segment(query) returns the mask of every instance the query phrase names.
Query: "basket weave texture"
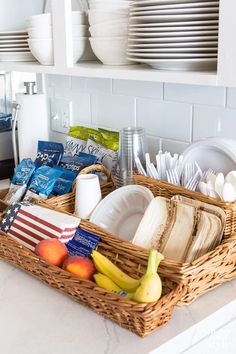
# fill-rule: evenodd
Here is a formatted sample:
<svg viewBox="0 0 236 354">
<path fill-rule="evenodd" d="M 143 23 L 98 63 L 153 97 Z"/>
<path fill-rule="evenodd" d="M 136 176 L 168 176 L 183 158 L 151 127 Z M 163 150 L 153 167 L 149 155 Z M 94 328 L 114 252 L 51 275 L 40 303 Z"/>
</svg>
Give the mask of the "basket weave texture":
<svg viewBox="0 0 236 354">
<path fill-rule="evenodd" d="M 227 216 L 226 227 L 222 243 L 214 250 L 208 253 L 191 263 L 178 263 L 167 259 L 163 261 L 160 267 L 164 275 L 170 276 L 177 280 L 185 283 L 187 287 L 187 291 L 178 304 L 180 306 L 186 305 L 191 303 L 200 296 L 225 282 L 236 279 L 236 203 L 225 203 L 216 201 L 215 199 L 206 197 L 200 193 L 190 191 L 181 187 L 178 187 L 171 184 L 140 175 L 135 175 L 134 178 L 136 184 L 142 185 L 150 189 L 155 196 L 165 197 L 170 199 L 175 195 L 181 195 L 215 205 L 220 207 L 225 211 Z"/>
<path fill-rule="evenodd" d="M 58 210 L 65 211 L 71 213 L 73 213 L 75 208 L 75 184 L 72 192 L 61 196 L 55 197 L 45 200 L 45 203 L 54 208 L 58 208 Z M 104 197 L 109 194 L 109 193 L 115 189 L 115 182 L 113 177 L 111 173 L 105 166 L 97 164 L 90 166 L 83 169 L 80 173 L 81 174 L 87 174 L 95 171 L 103 174 L 107 177 L 107 181 L 102 183 L 101 186 L 102 197 Z"/>
<path fill-rule="evenodd" d="M 142 337 L 147 335 L 167 323 L 171 316 L 174 307 L 186 290 L 184 285 L 173 281 L 166 277 L 162 277 L 163 285 L 163 295 L 160 300 L 154 303 L 146 304 L 138 304 L 99 287 L 91 281 L 81 280 L 69 273 L 57 267 L 50 265 L 6 234 L 0 233 L 0 259 L 4 260 L 29 273 L 43 282 L 90 308 L 97 313 L 111 320 Z M 131 276 L 137 279 L 142 276 L 146 268 L 148 254 L 144 251 L 139 258 L 139 249 L 129 243 L 112 237 L 96 226 L 86 221 L 82 221 L 80 225 L 82 229 L 91 232 L 100 236 L 101 240 L 98 247 L 99 252 L 105 255 L 121 269 Z"/>
</svg>

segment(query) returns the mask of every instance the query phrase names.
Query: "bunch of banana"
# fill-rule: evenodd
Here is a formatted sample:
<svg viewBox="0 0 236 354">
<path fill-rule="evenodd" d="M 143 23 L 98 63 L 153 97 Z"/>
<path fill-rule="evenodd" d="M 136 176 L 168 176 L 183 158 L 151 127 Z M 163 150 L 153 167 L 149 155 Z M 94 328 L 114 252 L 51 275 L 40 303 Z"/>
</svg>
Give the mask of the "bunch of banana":
<svg viewBox="0 0 236 354">
<path fill-rule="evenodd" d="M 155 250 L 150 250 L 147 269 L 146 272 L 141 279 L 137 280 L 129 276 L 122 271 L 107 258 L 97 251 L 93 251 L 92 256 L 95 266 L 99 273 L 95 274 L 94 278 L 98 286 L 117 293 L 127 298 L 140 303 L 145 303 L 154 302 L 158 300 L 161 296 L 162 290 L 162 285 L 160 277 L 157 273 L 157 269 L 160 262 L 164 259 L 163 255 L 159 253 Z"/>
</svg>

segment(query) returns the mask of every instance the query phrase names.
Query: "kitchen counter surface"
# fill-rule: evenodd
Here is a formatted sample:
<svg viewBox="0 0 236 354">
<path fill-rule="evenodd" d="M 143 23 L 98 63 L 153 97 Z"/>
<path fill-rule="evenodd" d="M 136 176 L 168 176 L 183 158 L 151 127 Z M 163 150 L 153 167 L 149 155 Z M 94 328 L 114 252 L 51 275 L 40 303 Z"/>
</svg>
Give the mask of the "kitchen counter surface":
<svg viewBox="0 0 236 354">
<path fill-rule="evenodd" d="M 214 350 L 214 354 L 225 352 L 232 354 L 236 354 L 236 346 L 234 330 L 236 322 L 236 281 L 225 284 L 200 298 L 188 307 L 175 309 L 172 319 L 166 326 L 143 339 L 109 321 L 104 319 L 86 308 L 54 290 L 20 270 L 0 260 L 0 341 L 2 354 L 96 354 L 176 354 L 185 353 L 193 354 L 198 353 L 205 354 Z"/>
</svg>

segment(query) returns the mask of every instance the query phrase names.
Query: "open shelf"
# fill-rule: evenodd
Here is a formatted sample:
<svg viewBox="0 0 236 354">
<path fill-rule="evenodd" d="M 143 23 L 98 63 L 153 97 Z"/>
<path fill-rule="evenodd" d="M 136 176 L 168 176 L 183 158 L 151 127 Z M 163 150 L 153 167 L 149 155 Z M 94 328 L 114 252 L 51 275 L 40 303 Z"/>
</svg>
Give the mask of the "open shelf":
<svg viewBox="0 0 236 354">
<path fill-rule="evenodd" d="M 214 87 L 217 83 L 217 77 L 216 72 L 194 72 L 172 71 L 166 71 L 156 70 L 146 65 L 137 65 L 115 66 L 107 66 L 95 61 L 89 62 L 81 62 L 72 67 L 65 67 L 67 68 L 52 66 L 45 66 L 41 65 L 37 62 L 0 62 L 0 70 L 9 71 L 35 72 L 37 73 L 52 74 L 99 78 L 121 79 L 158 82 L 168 82 L 186 84 L 213 85 Z"/>
</svg>

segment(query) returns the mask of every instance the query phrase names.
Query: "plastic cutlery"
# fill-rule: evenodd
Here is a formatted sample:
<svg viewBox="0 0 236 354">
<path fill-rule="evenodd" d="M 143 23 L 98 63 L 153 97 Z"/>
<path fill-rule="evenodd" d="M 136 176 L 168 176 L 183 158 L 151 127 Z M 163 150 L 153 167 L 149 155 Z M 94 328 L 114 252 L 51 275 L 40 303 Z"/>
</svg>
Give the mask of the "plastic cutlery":
<svg viewBox="0 0 236 354">
<path fill-rule="evenodd" d="M 135 160 L 136 166 L 137 168 L 139 173 L 145 176 L 147 176 L 146 172 L 143 166 L 142 165 L 139 157 L 136 157 Z"/>
<path fill-rule="evenodd" d="M 214 188 L 213 188 L 223 201 L 223 194 L 222 196 L 224 184 L 224 177 L 223 173 L 218 173 L 216 177 L 215 182 Z"/>
<path fill-rule="evenodd" d="M 226 202 L 234 202 L 236 199 L 236 192 L 232 184 L 228 182 L 226 182 L 223 187 L 223 193 L 222 191 L 223 200 Z"/>
</svg>

